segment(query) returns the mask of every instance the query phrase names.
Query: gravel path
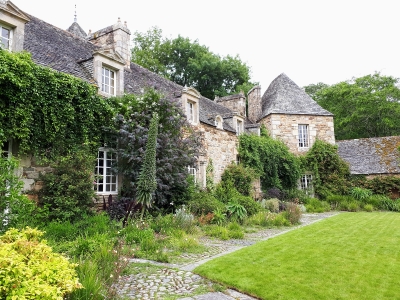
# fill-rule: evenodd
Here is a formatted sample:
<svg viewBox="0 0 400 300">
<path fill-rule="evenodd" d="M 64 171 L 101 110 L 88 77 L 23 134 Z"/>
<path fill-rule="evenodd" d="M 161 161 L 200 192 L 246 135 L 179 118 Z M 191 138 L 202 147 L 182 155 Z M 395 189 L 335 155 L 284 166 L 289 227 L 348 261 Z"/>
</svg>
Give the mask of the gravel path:
<svg viewBox="0 0 400 300">
<path fill-rule="evenodd" d="M 276 229 L 266 229 L 251 233 L 246 234 L 244 239 L 223 241 L 212 239 L 205 237 L 200 239 L 200 243 L 208 248 L 206 252 L 195 254 L 183 254 L 181 257 L 183 263 L 175 264 L 159 263 L 140 259 L 131 259 L 131 263 L 146 263 L 159 267 L 145 272 L 140 272 L 144 268 L 137 267 L 137 274 L 122 276 L 114 286 L 120 296 L 126 299 L 167 299 L 194 300 L 219 300 L 230 299 L 249 300 L 254 298 L 229 289 L 224 292 L 210 293 L 194 296 L 197 290 L 203 288 L 204 291 L 213 284 L 211 282 L 191 272 L 198 266 L 214 258 L 228 254 L 242 248 L 267 239 L 310 224 L 337 214 L 337 212 L 326 212 L 328 213 L 310 214 L 303 214 L 301 221 L 301 225 L 289 228 Z"/>
</svg>

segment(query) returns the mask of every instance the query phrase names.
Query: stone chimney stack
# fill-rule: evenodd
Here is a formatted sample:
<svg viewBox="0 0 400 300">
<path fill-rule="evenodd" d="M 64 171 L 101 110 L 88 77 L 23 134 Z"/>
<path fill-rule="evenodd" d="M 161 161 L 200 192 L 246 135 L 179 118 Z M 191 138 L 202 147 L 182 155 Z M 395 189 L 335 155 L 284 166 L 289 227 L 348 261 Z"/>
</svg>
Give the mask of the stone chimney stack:
<svg viewBox="0 0 400 300">
<path fill-rule="evenodd" d="M 230 96 L 218 97 L 215 98 L 214 101 L 221 105 L 226 107 L 230 109 L 238 114 L 242 117 L 246 117 L 246 100 L 243 92 L 242 90 L 239 94 L 231 95 Z"/>
<path fill-rule="evenodd" d="M 251 122 L 256 123 L 257 123 L 260 117 L 262 112 L 261 99 L 261 85 L 260 87 L 259 85 L 254 87 L 249 91 L 247 95 L 248 103 L 248 117 Z"/>
<path fill-rule="evenodd" d="M 112 50 L 119 54 L 123 58 L 125 62 L 125 66 L 128 67 L 130 66 L 131 58 L 131 54 L 130 39 L 131 33 L 127 26 L 127 22 L 122 23 L 119 17 L 116 24 L 112 25 L 100 30 L 93 33 L 89 33 L 88 40 L 94 44 L 101 47 L 104 50 Z"/>
</svg>

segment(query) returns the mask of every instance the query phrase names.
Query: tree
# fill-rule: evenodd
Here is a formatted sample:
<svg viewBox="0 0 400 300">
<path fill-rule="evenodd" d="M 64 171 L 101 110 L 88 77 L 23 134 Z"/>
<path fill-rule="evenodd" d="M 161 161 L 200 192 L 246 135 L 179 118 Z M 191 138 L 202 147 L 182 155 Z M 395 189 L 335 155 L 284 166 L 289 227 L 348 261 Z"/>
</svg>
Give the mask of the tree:
<svg viewBox="0 0 400 300">
<path fill-rule="evenodd" d="M 320 82 L 316 84 L 311 84 L 307 86 L 304 87 L 305 92 L 313 99 L 318 102 L 317 98 L 318 94 L 319 91 L 328 87 L 330 85 Z"/>
<path fill-rule="evenodd" d="M 156 166 L 157 170 L 156 177 L 157 187 L 155 193 L 154 202 L 157 207 L 169 204 L 176 191 L 184 191 L 187 186 L 187 166 L 195 164 L 199 147 L 198 136 L 189 125 L 182 111 L 180 101 L 174 98 L 169 99 L 151 89 L 140 96 L 130 95 L 114 98 L 116 107 L 118 113 L 115 119 L 115 128 L 109 128 L 109 139 L 118 140 L 118 146 L 116 150 L 118 157 L 116 171 L 123 176 L 122 196 L 132 199 L 136 198 L 139 176 L 144 163 L 146 144 L 149 137 L 149 125 L 153 114 L 157 113 L 159 118 L 156 153 Z"/>
<path fill-rule="evenodd" d="M 142 208 L 141 219 L 143 218 L 144 211 L 146 207 L 150 208 L 152 204 L 153 193 L 155 192 L 157 186 L 156 177 L 156 158 L 158 127 L 159 118 L 157 113 L 154 113 L 151 121 L 147 140 L 144 160 L 137 185 L 137 202 L 141 204 Z"/>
<path fill-rule="evenodd" d="M 335 135 L 337 140 L 398 135 L 400 131 L 400 88 L 397 86 L 399 82 L 396 78 L 389 76 L 385 76 L 375 73 L 375 74 L 353 79 L 330 86 L 324 87 L 315 92 L 314 99 L 324 108 L 331 112 L 335 115 Z"/>
<path fill-rule="evenodd" d="M 135 32 L 133 40 L 134 44 L 132 51 L 132 61 L 156 73 L 165 77 L 174 82 L 183 86 L 191 86 L 200 91 L 203 96 L 213 99 L 217 96 L 223 96 L 244 90 L 246 92 L 256 85 L 250 82 L 250 69 L 245 63 L 241 61 L 239 56 L 234 57 L 230 56 L 222 57 L 213 53 L 205 46 L 199 44 L 197 40 L 193 41 L 182 36 L 172 39 L 163 38 L 161 29 L 154 27 L 145 33 Z"/>
</svg>

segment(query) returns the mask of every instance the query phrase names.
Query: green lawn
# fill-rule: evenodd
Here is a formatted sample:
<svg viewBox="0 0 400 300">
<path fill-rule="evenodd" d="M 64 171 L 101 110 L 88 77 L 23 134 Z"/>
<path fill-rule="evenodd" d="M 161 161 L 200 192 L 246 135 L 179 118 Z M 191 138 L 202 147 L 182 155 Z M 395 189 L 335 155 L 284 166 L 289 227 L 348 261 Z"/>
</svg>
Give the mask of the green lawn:
<svg viewBox="0 0 400 300">
<path fill-rule="evenodd" d="M 211 261 L 195 269 L 196 273 L 251 295 L 264 299 L 396 299 L 400 299 L 400 213 L 343 213 L 338 215 L 257 244 Z"/>
</svg>

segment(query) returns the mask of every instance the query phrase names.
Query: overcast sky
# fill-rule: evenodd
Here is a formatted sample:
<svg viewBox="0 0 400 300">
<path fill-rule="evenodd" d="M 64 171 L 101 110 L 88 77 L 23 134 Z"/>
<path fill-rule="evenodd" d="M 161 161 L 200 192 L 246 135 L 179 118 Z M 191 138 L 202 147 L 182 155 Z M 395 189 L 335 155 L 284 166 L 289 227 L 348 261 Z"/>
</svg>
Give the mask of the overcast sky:
<svg viewBox="0 0 400 300">
<path fill-rule="evenodd" d="M 252 71 L 252 81 L 261 83 L 263 92 L 275 77 L 284 72 L 300 86 L 321 82 L 332 84 L 349 79 L 373 73 L 377 71 L 384 75 L 400 76 L 400 43 L 399 38 L 400 20 L 399 15 L 400 1 L 392 0 L 345 0 L 273 0 L 247 0 L 243 1 L 213 0 L 190 1 L 186 0 L 104 1 L 105 0 L 89 1 L 80 0 L 68 1 L 42 0 L 11 0 L 14 4 L 22 10 L 62 29 L 68 28 L 73 23 L 76 3 L 78 23 L 87 33 L 89 29 L 95 31 L 117 22 L 118 17 L 127 22 L 132 33 L 136 31 L 144 32 L 154 26 L 161 28 L 164 36 L 172 38 L 182 35 L 209 47 L 211 51 L 222 56 L 238 54 L 242 60 L 250 66 Z"/>
</svg>

